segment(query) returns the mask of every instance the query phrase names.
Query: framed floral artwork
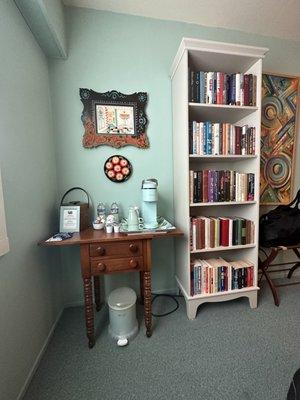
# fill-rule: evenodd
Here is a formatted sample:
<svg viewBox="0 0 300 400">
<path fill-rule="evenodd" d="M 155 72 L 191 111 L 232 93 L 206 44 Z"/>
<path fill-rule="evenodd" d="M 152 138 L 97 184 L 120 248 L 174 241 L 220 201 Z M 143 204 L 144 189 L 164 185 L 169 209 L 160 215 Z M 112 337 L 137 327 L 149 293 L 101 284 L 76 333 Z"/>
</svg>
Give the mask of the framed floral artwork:
<svg viewBox="0 0 300 400">
<path fill-rule="evenodd" d="M 130 145 L 140 148 L 149 148 L 149 141 L 146 132 L 148 121 L 145 111 L 147 100 L 147 93 L 143 92 L 139 92 L 127 95 L 116 91 L 110 91 L 103 93 L 99 93 L 90 89 L 80 88 L 80 98 L 84 107 L 81 118 L 84 127 L 83 146 L 87 148 L 93 148 L 102 145 L 107 145 L 118 148 Z"/>
</svg>

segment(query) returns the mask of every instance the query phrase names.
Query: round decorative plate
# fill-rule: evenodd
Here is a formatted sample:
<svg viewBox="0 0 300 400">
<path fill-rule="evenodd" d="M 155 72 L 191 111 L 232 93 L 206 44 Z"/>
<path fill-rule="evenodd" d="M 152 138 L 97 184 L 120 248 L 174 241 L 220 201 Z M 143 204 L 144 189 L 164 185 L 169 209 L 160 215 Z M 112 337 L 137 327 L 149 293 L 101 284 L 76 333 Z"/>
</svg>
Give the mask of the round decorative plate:
<svg viewBox="0 0 300 400">
<path fill-rule="evenodd" d="M 104 172 L 108 179 L 112 181 L 112 182 L 121 183 L 129 179 L 130 176 L 132 172 L 132 166 L 129 160 L 123 156 L 119 155 L 113 155 L 106 160 L 104 164 Z"/>
</svg>

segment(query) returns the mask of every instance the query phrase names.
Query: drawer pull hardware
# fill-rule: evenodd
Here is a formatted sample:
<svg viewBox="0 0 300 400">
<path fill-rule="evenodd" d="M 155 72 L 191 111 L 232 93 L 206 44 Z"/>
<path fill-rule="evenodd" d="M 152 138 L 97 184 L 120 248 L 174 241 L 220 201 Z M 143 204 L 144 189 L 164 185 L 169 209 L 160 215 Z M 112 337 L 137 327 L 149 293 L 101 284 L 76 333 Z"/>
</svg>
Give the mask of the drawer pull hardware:
<svg viewBox="0 0 300 400">
<path fill-rule="evenodd" d="M 130 251 L 134 253 L 136 253 L 138 250 L 138 246 L 135 244 L 131 243 L 129 246 Z"/>
<path fill-rule="evenodd" d="M 97 247 L 97 251 L 100 255 L 104 255 L 105 251 L 105 250 L 102 246 L 98 246 L 100 247 Z"/>
<path fill-rule="evenodd" d="M 130 265 L 132 268 L 136 268 L 138 265 L 138 261 L 133 259 L 130 260 Z"/>
<path fill-rule="evenodd" d="M 100 262 L 100 264 L 99 262 L 97 266 L 99 271 L 104 271 L 106 267 L 105 264 Z"/>
</svg>

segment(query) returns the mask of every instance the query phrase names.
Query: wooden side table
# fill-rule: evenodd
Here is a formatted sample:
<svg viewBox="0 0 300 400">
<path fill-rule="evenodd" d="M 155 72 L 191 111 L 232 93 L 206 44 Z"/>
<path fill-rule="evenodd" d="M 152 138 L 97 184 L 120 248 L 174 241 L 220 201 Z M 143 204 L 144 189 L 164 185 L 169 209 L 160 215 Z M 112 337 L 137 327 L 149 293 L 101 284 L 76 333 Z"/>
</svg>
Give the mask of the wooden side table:
<svg viewBox="0 0 300 400">
<path fill-rule="evenodd" d="M 290 264 L 294 264 L 289 270 L 287 277 L 290 279 L 297 268 L 300 267 L 300 254 L 299 250 L 300 248 L 300 244 L 292 246 L 283 246 L 271 247 L 268 255 L 261 247 L 261 249 L 265 254 L 266 258 L 263 260 L 259 257 L 258 267 L 261 272 L 261 277 L 259 281 L 259 284 L 263 276 L 265 277 L 268 283 L 272 293 L 275 305 L 279 307 L 279 297 L 277 287 L 284 286 L 299 284 L 300 282 L 296 282 L 278 285 L 273 282 L 269 275 L 268 270 L 270 266 L 277 266 Z M 297 261 L 284 263 L 272 264 L 273 262 L 281 251 L 286 251 L 291 249 L 297 257 L 298 259 Z"/>
<path fill-rule="evenodd" d="M 40 245 L 52 247 L 53 246 L 79 245 L 80 249 L 81 271 L 83 282 L 86 328 L 86 332 L 88 339 L 88 344 L 91 349 L 95 345 L 94 322 L 93 285 L 96 310 L 100 311 L 100 276 L 104 274 L 109 274 L 139 271 L 140 275 L 141 295 L 144 305 L 144 313 L 147 338 L 152 335 L 152 314 L 151 291 L 151 245 L 152 239 L 170 237 L 181 236 L 182 232 L 178 229 L 161 232 L 141 233 L 134 234 L 127 233 L 107 234 L 102 231 L 97 231 L 89 228 L 81 232 L 74 234 L 73 238 L 58 242 L 40 242 Z"/>
</svg>

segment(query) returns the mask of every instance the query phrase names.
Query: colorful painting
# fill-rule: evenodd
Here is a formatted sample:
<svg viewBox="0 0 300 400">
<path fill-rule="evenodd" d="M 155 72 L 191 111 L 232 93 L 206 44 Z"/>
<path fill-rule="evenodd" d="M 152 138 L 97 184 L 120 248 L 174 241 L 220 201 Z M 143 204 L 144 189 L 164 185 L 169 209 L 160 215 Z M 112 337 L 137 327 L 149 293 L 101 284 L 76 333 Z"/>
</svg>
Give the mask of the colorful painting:
<svg viewBox="0 0 300 400">
<path fill-rule="evenodd" d="M 106 105 L 96 104 L 96 120 L 97 134 L 129 134 L 134 135 L 134 108 L 129 106 L 124 106 Z"/>
<path fill-rule="evenodd" d="M 261 127 L 261 149 L 260 172 L 260 203 L 264 205 L 269 205 L 288 204 L 292 199 L 292 190 L 296 142 L 296 114 L 299 78 L 293 77 L 284 77 L 271 74 L 263 74 L 262 79 L 262 104 Z"/>
<path fill-rule="evenodd" d="M 148 101 L 148 96 L 146 92 L 137 92 L 130 94 L 125 94 L 114 90 L 101 93 L 85 88 L 79 89 L 80 98 L 84 106 L 81 117 L 84 128 L 82 143 L 85 148 L 94 148 L 102 145 L 106 145 L 118 148 L 130 145 L 144 149 L 149 148 L 149 141 L 146 131 L 148 120 L 145 109 Z"/>
</svg>

